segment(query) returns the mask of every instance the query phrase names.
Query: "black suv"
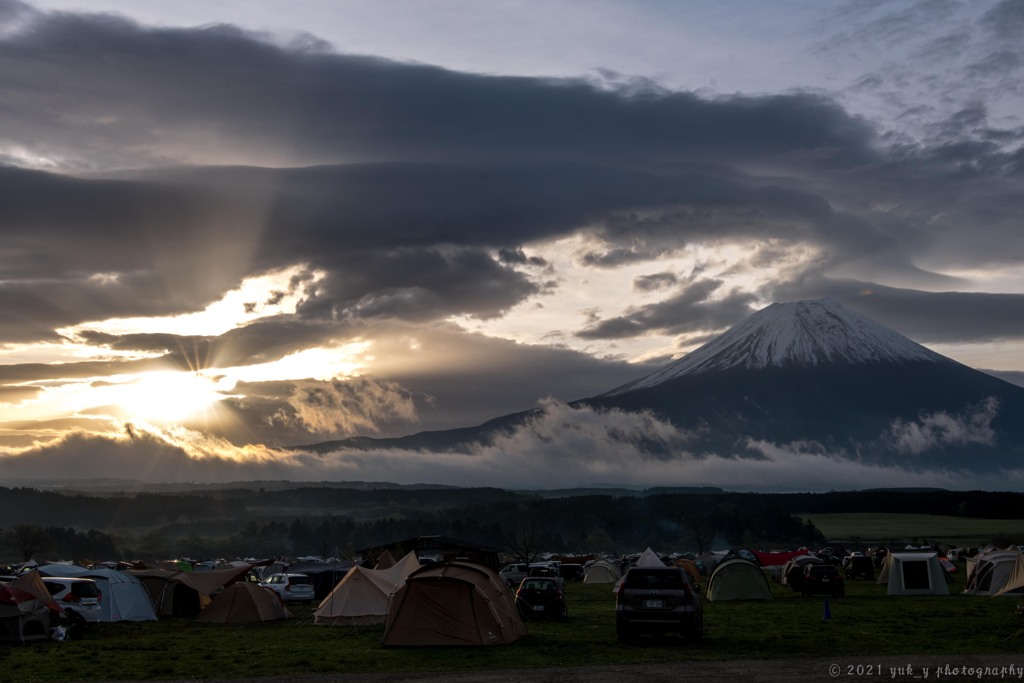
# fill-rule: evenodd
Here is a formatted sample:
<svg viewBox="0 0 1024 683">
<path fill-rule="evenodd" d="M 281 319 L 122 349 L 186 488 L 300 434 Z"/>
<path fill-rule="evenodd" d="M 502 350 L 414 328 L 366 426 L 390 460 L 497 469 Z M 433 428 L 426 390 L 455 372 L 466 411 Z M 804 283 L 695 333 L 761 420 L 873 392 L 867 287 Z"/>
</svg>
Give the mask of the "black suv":
<svg viewBox="0 0 1024 683">
<path fill-rule="evenodd" d="M 620 642 L 626 642 L 643 633 L 677 633 L 693 639 L 700 639 L 703 635 L 703 610 L 700 597 L 695 590 L 686 571 L 678 567 L 646 567 L 636 566 L 628 569 L 616 594 L 616 632 Z"/>
</svg>

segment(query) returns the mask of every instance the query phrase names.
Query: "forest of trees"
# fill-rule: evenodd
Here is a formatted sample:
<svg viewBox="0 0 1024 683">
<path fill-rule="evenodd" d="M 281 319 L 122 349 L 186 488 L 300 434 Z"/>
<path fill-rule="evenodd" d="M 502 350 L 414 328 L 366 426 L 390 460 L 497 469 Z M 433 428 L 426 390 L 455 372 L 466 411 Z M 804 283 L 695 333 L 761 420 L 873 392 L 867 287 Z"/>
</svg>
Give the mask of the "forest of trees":
<svg viewBox="0 0 1024 683">
<path fill-rule="evenodd" d="M 769 494 L 652 490 L 629 495 L 566 495 L 554 497 L 489 488 L 383 488 L 300 487 L 268 491 L 257 488 L 185 493 L 108 493 L 102 495 L 0 487 L 0 559 L 10 562 L 27 558 L 114 560 L 323 555 L 350 557 L 360 549 L 423 535 L 443 535 L 511 551 L 528 549 L 575 554 L 633 552 L 649 546 L 671 551 L 702 552 L 716 546 L 798 547 L 825 543 L 819 530 L 796 515 L 835 512 L 897 512 L 1024 519 L 1024 494 L 983 492 L 909 491 L 836 492 L 819 494 Z"/>
</svg>

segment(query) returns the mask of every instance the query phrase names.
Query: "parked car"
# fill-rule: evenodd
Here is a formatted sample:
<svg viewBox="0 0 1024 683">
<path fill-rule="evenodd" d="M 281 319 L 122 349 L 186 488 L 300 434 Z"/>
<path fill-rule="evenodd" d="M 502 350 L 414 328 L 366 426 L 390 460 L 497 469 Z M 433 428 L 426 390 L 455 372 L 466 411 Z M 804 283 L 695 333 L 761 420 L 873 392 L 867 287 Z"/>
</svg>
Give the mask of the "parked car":
<svg viewBox="0 0 1024 683">
<path fill-rule="evenodd" d="M 270 575 L 259 584 L 276 592 L 284 602 L 304 602 L 308 604 L 312 602 L 314 598 L 315 588 L 311 578 L 307 574 L 295 573 L 278 573 Z"/>
<path fill-rule="evenodd" d="M 807 565 L 805 569 L 801 585 L 801 596 L 822 595 L 829 595 L 833 597 L 843 597 L 845 593 L 845 586 L 842 573 L 836 566 L 827 564 Z"/>
<path fill-rule="evenodd" d="M 94 623 L 101 621 L 101 605 L 102 595 L 95 581 L 91 579 L 83 578 L 42 577 L 42 580 L 50 594 L 62 609 L 69 609 L 78 614 L 88 622 Z"/>
<path fill-rule="evenodd" d="M 525 563 L 512 563 L 503 567 L 499 572 L 499 576 L 510 586 L 519 586 L 523 579 L 529 575 L 529 564 Z"/>
<path fill-rule="evenodd" d="M 874 565 L 872 559 L 863 555 L 854 555 L 849 557 L 845 565 L 845 573 L 846 579 L 851 580 L 858 578 L 863 578 L 869 580 L 874 580 Z"/>
<path fill-rule="evenodd" d="M 622 642 L 628 642 L 636 636 L 646 633 L 675 633 L 694 639 L 703 638 L 703 609 L 700 597 L 694 588 L 686 571 L 679 567 L 658 567 L 634 566 L 627 571 L 616 593 L 616 630 L 618 639 Z"/>
<path fill-rule="evenodd" d="M 558 564 L 550 562 L 538 562 L 534 563 L 512 563 L 505 566 L 499 571 L 499 575 L 509 586 L 514 588 L 519 586 L 524 578 L 531 577 L 551 577 L 558 578 L 560 582 L 562 579 Z"/>
<path fill-rule="evenodd" d="M 551 618 L 565 619 L 569 616 L 563 588 L 560 581 L 551 577 L 528 577 L 523 579 L 515 594 L 515 601 L 520 613 L 524 618 L 529 619 L 546 617 Z"/>
</svg>

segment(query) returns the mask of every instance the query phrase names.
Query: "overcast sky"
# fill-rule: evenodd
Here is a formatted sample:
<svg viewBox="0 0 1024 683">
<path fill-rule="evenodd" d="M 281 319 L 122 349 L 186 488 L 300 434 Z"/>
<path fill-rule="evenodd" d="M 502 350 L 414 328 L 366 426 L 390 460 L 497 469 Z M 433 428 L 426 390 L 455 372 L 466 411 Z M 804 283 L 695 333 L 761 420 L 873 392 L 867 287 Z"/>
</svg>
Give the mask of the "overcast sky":
<svg viewBox="0 0 1024 683">
<path fill-rule="evenodd" d="M 548 418 L 591 423 L 604 417 L 572 411 L 563 402 L 601 393 L 692 350 L 768 303 L 829 297 L 949 357 L 1020 383 L 1024 373 L 1024 1 L 653 1 L 291 0 L 287 2 L 103 0 L 0 0 L 0 402 L 0 474 L 9 478 L 54 473 L 172 479 L 336 478 L 502 485 L 536 484 L 520 474 L 530 462 L 568 458 L 559 486 L 592 483 L 715 483 L 827 488 L 833 482 L 944 484 L 943 474 L 908 481 L 904 474 L 811 467 L 783 444 L 772 471 L 708 460 L 667 472 L 601 448 L 541 439 L 469 455 L 338 454 L 326 458 L 282 453 L 278 448 L 360 435 L 387 436 L 474 424 L 543 403 Z"/>
</svg>

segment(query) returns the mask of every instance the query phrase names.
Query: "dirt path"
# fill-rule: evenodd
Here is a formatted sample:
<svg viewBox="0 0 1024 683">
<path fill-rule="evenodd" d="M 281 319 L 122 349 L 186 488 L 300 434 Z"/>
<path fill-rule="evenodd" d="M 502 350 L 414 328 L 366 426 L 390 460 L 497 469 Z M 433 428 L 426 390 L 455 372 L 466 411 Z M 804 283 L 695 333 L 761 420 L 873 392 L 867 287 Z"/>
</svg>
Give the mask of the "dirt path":
<svg viewBox="0 0 1024 683">
<path fill-rule="evenodd" d="M 414 674 L 391 673 L 377 674 L 325 674 L 231 680 L 210 680 L 206 683 L 434 683 L 624 683 L 639 680 L 649 683 L 679 683 L 683 681 L 716 681 L 774 683 L 806 683 L 818 681 L 853 681 L 970 680 L 975 681 L 1024 680 L 1024 654 L 1018 655 L 970 655 L 811 659 L 797 660 L 741 660 L 710 662 L 679 661 L 659 664 L 617 665 L 454 673 Z M 187 683 L 181 680 L 166 683 Z"/>
</svg>

